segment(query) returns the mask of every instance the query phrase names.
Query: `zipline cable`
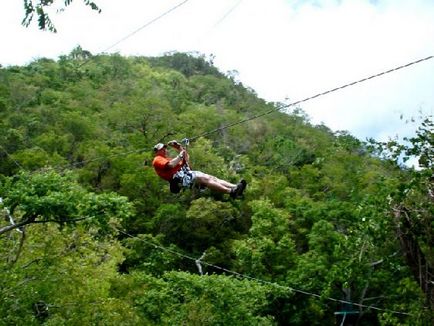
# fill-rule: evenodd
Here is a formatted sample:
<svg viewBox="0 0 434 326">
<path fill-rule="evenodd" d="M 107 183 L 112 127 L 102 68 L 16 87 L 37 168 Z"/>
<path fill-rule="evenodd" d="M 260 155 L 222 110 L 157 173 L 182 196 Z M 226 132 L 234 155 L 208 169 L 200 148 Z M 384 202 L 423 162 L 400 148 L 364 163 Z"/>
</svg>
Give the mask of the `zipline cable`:
<svg viewBox="0 0 434 326">
<path fill-rule="evenodd" d="M 286 290 L 314 297 L 320 299 L 326 299 L 334 302 L 346 304 L 350 304 L 358 307 L 396 314 L 412 316 L 412 314 L 404 312 L 387 309 L 380 308 L 375 306 L 356 303 L 344 300 L 337 299 L 330 297 L 324 297 L 320 295 L 288 286 L 281 285 L 273 282 L 267 281 L 260 279 L 221 267 L 204 261 L 199 259 L 200 263 L 207 266 L 217 269 L 241 278 L 251 280 L 256 282 L 273 286 Z M 150 245 L 160 250 L 165 251 L 179 257 L 194 261 L 196 264 L 198 261 L 198 259 L 181 253 L 146 240 L 139 238 L 121 230 L 117 230 L 121 233 L 131 238 L 136 239 L 140 241 Z"/>
<path fill-rule="evenodd" d="M 136 34 L 140 31 L 146 28 L 162 18 L 183 5 L 189 1 L 190 0 L 184 0 L 183 2 L 179 3 L 173 7 L 156 17 L 151 20 L 138 28 L 113 44 L 105 49 L 99 52 L 99 53 L 103 53 L 108 51 L 119 44 Z M 78 66 L 81 67 L 88 63 L 93 58 L 89 58 L 81 64 Z"/>
<path fill-rule="evenodd" d="M 71 163 L 65 166 L 64 168 L 68 167 L 72 167 L 80 165 L 85 165 L 85 164 L 97 161 L 114 157 L 122 156 L 134 153 L 137 153 L 149 150 L 147 149 L 140 149 L 136 150 L 132 150 L 124 152 L 119 153 L 117 154 L 113 154 L 105 156 L 97 157 L 96 158 L 82 161 Z"/>
<path fill-rule="evenodd" d="M 121 39 L 115 43 L 104 50 L 101 52 L 105 52 L 111 49 L 122 42 L 134 35 L 145 28 L 162 18 L 170 13 L 183 5 L 189 1 L 190 0 L 184 0 L 184 1 L 171 8 L 157 17 L 146 23 L 140 27 Z"/>
<path fill-rule="evenodd" d="M 193 137 L 189 138 L 191 141 L 204 136 L 244 123 L 258 118 L 290 107 L 306 102 L 311 100 L 337 91 L 358 84 L 387 74 L 398 70 L 403 69 L 416 64 L 432 59 L 434 56 L 429 56 L 424 58 L 387 70 L 352 82 L 314 95 L 282 106 L 268 111 L 251 117 L 247 118 L 241 120 L 203 133 Z"/>
<path fill-rule="evenodd" d="M 225 20 L 237 7 L 241 4 L 242 0 L 238 0 L 223 16 L 223 17 L 218 20 L 212 27 L 211 29 L 213 29 L 215 28 Z"/>
</svg>

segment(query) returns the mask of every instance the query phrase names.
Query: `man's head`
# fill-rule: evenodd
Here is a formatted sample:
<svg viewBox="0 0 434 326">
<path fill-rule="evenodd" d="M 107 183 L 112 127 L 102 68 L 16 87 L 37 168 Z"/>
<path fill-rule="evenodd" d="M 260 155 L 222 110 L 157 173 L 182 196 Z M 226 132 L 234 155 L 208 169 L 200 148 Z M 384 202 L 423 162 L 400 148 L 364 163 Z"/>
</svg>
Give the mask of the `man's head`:
<svg viewBox="0 0 434 326">
<path fill-rule="evenodd" d="M 162 143 L 159 143 L 155 145 L 154 148 L 154 153 L 157 154 L 163 152 L 163 150 L 165 150 L 167 146 L 168 145 L 166 145 Z"/>
</svg>

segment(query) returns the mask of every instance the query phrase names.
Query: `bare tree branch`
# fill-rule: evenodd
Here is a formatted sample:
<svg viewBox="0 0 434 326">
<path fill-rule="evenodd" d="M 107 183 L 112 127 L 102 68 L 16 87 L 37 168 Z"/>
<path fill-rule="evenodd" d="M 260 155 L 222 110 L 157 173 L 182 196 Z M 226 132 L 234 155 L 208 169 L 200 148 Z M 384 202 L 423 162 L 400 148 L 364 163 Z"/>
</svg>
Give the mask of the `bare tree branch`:
<svg viewBox="0 0 434 326">
<path fill-rule="evenodd" d="M 90 218 L 88 217 L 84 217 L 80 218 L 67 220 L 29 220 L 27 219 L 19 223 L 13 225 L 9 225 L 2 228 L 0 228 L 0 235 L 1 235 L 10 231 L 16 228 L 20 228 L 27 225 L 32 224 L 54 223 L 65 224 L 84 220 Z"/>
</svg>

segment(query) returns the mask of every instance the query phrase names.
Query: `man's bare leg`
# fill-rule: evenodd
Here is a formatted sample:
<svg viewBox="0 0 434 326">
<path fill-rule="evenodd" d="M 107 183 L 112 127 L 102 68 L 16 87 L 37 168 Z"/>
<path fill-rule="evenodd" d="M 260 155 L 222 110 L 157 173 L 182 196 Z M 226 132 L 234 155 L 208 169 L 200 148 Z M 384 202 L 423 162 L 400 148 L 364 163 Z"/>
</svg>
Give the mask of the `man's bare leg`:
<svg viewBox="0 0 434 326">
<path fill-rule="evenodd" d="M 237 186 L 227 182 L 226 182 L 217 178 L 206 174 L 202 174 L 202 175 L 196 177 L 196 182 L 200 185 L 206 186 L 207 188 L 220 192 L 226 193 L 230 193 L 232 189 Z"/>
<path fill-rule="evenodd" d="M 237 186 L 236 184 L 233 184 L 227 181 L 220 179 L 216 177 L 212 176 L 209 175 L 210 178 L 215 180 L 217 182 L 221 184 L 226 187 L 231 188 L 233 188 Z"/>
</svg>

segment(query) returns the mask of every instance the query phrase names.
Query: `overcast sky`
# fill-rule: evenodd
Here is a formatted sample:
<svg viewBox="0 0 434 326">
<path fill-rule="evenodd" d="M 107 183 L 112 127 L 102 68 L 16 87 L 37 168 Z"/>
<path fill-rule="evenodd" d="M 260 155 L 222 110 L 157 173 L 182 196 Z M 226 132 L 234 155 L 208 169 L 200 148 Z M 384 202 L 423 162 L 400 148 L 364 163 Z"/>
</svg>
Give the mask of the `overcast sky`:
<svg viewBox="0 0 434 326">
<path fill-rule="evenodd" d="M 103 11 L 99 14 L 85 6 L 81 0 L 77 0 L 61 14 L 53 10 L 51 16 L 58 30 L 57 34 L 37 30 L 36 21 L 28 29 L 20 26 L 24 15 L 23 0 L 1 0 L 0 5 L 0 65 L 24 65 L 39 57 L 58 59 L 58 55 L 67 54 L 78 45 L 94 54 L 103 52 L 149 56 L 161 55 L 171 51 L 192 51 L 215 56 L 214 63 L 223 72 L 237 70 L 239 81 L 252 89 L 264 100 L 290 103 L 342 85 L 434 54 L 434 0 L 201 0 L 189 0 L 172 12 L 114 46 L 118 42 L 163 13 L 184 1 L 182 0 L 94 0 Z M 434 114 L 434 58 L 418 64 L 301 104 L 314 123 L 323 123 L 333 130 L 346 130 L 362 140 L 371 137 L 380 140 L 411 135 L 416 126 L 399 119 L 402 114 L 406 120 L 420 115 L 420 110 L 425 116 Z"/>
</svg>

